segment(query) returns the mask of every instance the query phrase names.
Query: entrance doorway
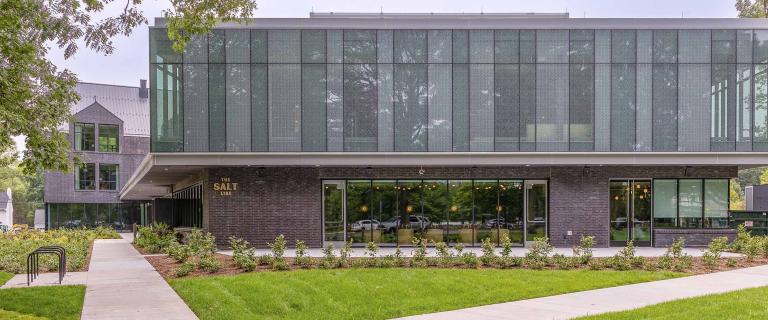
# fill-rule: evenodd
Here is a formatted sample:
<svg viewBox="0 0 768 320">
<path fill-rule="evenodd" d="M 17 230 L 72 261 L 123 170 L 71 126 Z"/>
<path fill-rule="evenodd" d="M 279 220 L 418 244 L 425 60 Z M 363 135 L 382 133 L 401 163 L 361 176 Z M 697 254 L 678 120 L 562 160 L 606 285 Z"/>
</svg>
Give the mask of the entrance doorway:
<svg viewBox="0 0 768 320">
<path fill-rule="evenodd" d="M 526 237 L 525 242 L 529 243 L 540 237 L 546 237 L 548 233 L 547 230 L 547 214 L 548 210 L 547 187 L 547 180 L 527 180 L 525 183 L 525 213 L 526 217 L 525 222 Z"/>
<path fill-rule="evenodd" d="M 613 246 L 623 246 L 627 244 L 628 240 L 632 240 L 636 246 L 651 246 L 652 234 L 652 198 L 651 179 L 622 179 L 622 180 L 610 180 L 610 198 L 609 202 L 610 218 L 610 244 Z"/>
<path fill-rule="evenodd" d="M 327 244 L 332 244 L 336 247 L 343 246 L 345 239 L 345 217 L 344 213 L 345 201 L 345 181 L 323 181 L 322 188 L 322 199 L 324 242 Z"/>
</svg>

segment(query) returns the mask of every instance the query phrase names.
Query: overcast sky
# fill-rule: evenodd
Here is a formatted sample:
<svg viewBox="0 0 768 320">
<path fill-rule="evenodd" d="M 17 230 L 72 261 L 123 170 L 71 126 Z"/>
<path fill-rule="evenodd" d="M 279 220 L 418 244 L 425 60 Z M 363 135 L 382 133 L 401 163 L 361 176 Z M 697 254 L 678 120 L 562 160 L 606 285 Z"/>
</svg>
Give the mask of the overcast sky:
<svg viewBox="0 0 768 320">
<path fill-rule="evenodd" d="M 736 17 L 737 14 L 733 6 L 734 0 L 487 0 L 449 0 L 443 1 L 411 0 L 257 0 L 258 7 L 254 17 L 307 17 L 310 11 L 323 12 L 424 12 L 534 12 L 570 12 L 572 18 L 592 17 Z M 130 37 L 121 37 L 114 39 L 115 51 L 112 55 L 106 56 L 82 48 L 73 58 L 64 61 L 61 50 L 52 47 L 49 57 L 59 68 L 66 68 L 76 73 L 81 81 L 88 82 L 138 86 L 139 80 L 148 78 L 148 45 L 147 26 L 141 26 Z M 146 0 L 141 7 L 153 25 L 153 17 L 162 16 L 162 10 L 171 6 L 167 0 Z M 106 13 L 113 14 L 121 10 L 122 0 L 108 8 Z"/>
</svg>

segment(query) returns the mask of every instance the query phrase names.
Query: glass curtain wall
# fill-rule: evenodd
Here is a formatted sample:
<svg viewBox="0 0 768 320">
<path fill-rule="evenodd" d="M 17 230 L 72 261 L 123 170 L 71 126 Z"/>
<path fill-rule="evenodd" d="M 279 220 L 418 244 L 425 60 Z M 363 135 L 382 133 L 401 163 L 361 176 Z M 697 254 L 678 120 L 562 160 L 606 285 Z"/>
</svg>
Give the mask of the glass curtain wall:
<svg viewBox="0 0 768 320">
<path fill-rule="evenodd" d="M 217 29 L 207 35 L 193 38 L 183 54 L 174 51 L 163 27 L 150 29 L 151 146 L 153 152 L 301 152 L 422 152 L 613 151 L 617 152 L 678 151 L 768 151 L 768 30 L 677 30 L 585 29 L 541 30 L 489 29 L 457 30 Z M 89 144 L 75 139 L 84 150 L 92 150 Z"/>
<path fill-rule="evenodd" d="M 383 246 L 410 245 L 415 237 L 429 239 L 430 245 L 442 241 L 450 244 L 463 243 L 469 245 L 479 245 L 485 239 L 489 239 L 497 245 L 505 235 L 516 245 L 521 245 L 525 242 L 524 200 L 524 180 L 447 180 L 431 179 L 426 180 L 370 180 L 324 181 L 323 186 L 323 196 L 325 241 L 351 240 L 355 246 L 362 246 L 371 241 Z M 531 214 L 529 238 L 546 235 L 546 180 L 531 184 L 531 208 L 536 211 Z M 346 209 L 341 207 L 345 191 L 346 193 Z"/>
<path fill-rule="evenodd" d="M 140 220 L 141 208 L 144 204 L 143 202 L 125 202 L 123 203 L 50 203 L 46 204 L 46 209 L 48 217 L 47 225 L 48 229 L 69 228 L 94 227 L 98 226 L 111 227 L 119 231 L 131 230 L 133 223 L 141 224 Z"/>
<path fill-rule="evenodd" d="M 655 179 L 653 183 L 653 217 L 655 228 L 728 228 L 729 192 L 730 188 L 729 179 Z"/>
</svg>

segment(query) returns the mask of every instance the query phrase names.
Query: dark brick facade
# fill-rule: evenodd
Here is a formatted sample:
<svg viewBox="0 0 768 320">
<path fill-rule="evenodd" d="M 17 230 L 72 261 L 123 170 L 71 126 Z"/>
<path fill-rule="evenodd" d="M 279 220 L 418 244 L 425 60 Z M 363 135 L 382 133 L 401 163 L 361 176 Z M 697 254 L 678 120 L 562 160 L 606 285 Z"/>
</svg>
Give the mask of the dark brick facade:
<svg viewBox="0 0 768 320">
<path fill-rule="evenodd" d="M 497 179 L 501 178 L 544 179 L 549 181 L 549 237 L 555 246 L 570 246 L 576 243 L 581 235 L 596 235 L 598 246 L 604 247 L 609 245 L 609 181 L 613 178 L 729 178 L 737 176 L 737 167 L 605 167 L 489 167 L 475 168 L 457 167 L 425 168 L 425 173 L 420 176 L 418 167 L 362 168 L 259 168 L 245 167 L 209 169 L 204 173 L 205 189 L 205 227 L 216 236 L 220 244 L 225 245 L 228 237 L 232 235 L 242 237 L 259 247 L 263 247 L 278 234 L 283 233 L 292 245 L 296 239 L 305 240 L 310 246 L 317 247 L 322 244 L 321 183 L 322 179 L 353 179 L 357 178 L 388 179 Z M 239 184 L 231 196 L 222 196 L 212 191 L 213 182 L 217 182 L 226 177 Z"/>
</svg>

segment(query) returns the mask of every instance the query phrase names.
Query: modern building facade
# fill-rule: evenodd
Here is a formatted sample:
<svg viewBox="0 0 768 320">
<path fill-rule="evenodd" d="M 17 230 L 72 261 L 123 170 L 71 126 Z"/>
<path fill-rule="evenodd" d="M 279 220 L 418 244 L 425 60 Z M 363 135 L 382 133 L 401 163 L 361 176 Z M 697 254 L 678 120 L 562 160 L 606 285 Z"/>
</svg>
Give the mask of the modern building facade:
<svg viewBox="0 0 768 320">
<path fill-rule="evenodd" d="M 14 224 L 13 205 L 13 199 L 12 192 L 11 188 L 7 188 L 6 192 L 0 192 L 0 230 L 11 230 Z"/>
<path fill-rule="evenodd" d="M 147 213 L 146 201 L 121 201 L 118 193 L 149 151 L 149 96 L 146 81 L 142 80 L 141 87 L 132 87 L 86 83 L 78 83 L 75 89 L 81 99 L 71 108 L 74 120 L 60 128 L 63 132 L 67 132 L 73 155 L 78 155 L 82 163 L 69 172 L 46 172 L 44 178 L 44 197 L 47 228 L 69 228 L 103 226 L 109 226 L 122 230 L 130 229 L 132 224 L 141 222 L 142 213 Z"/>
<path fill-rule="evenodd" d="M 741 167 L 768 165 L 768 19 L 574 19 L 559 14 L 313 14 L 307 19 L 256 19 L 244 24 L 220 24 L 207 36 L 194 38 L 182 54 L 172 50 L 161 18 L 150 30 L 151 151 L 121 192 L 122 199 L 189 198 L 184 226 L 206 228 L 223 243 L 233 234 L 261 246 L 279 234 L 316 246 L 348 240 L 360 245 L 372 240 L 383 245 L 406 245 L 417 235 L 440 241 L 477 245 L 482 239 L 509 236 L 518 246 L 545 235 L 557 246 L 574 245 L 582 235 L 595 235 L 599 246 L 622 245 L 632 239 L 637 245 L 662 246 L 683 235 L 691 245 L 704 245 L 711 237 L 734 234 L 728 227 L 729 181 Z"/>
</svg>

